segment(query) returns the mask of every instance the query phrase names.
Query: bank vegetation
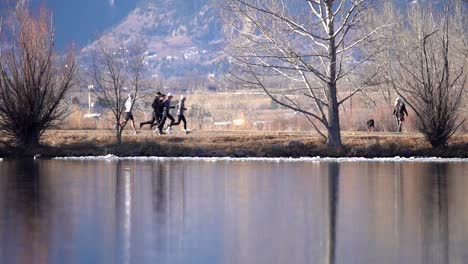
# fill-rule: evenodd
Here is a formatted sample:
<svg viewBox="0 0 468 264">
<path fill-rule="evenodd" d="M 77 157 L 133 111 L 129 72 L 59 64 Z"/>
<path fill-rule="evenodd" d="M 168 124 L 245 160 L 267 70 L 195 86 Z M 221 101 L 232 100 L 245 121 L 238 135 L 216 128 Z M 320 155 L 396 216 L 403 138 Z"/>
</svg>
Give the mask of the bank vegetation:
<svg viewBox="0 0 468 264">
<path fill-rule="evenodd" d="M 41 145 L 22 154 L 28 156 L 42 158 L 74 156 L 101 156 L 110 154 L 124 157 L 141 156 L 182 157 L 314 157 L 396 157 L 435 157 L 468 158 L 468 134 L 455 135 L 449 145 L 441 148 L 434 148 L 427 142 L 422 134 L 416 133 L 404 133 L 400 134 L 373 132 L 343 132 L 344 148 L 336 149 L 327 147 L 319 134 L 310 132 L 264 131 L 194 131 L 188 135 L 176 131 L 173 135 L 156 136 L 150 131 L 144 131 L 136 135 L 128 131 L 124 132 L 121 144 L 117 143 L 112 130 L 89 131 L 84 130 L 76 131 L 65 130 L 65 131 L 54 130 L 46 133 Z M 7 158 L 19 155 L 15 149 L 0 145 L 0 157 Z"/>
</svg>

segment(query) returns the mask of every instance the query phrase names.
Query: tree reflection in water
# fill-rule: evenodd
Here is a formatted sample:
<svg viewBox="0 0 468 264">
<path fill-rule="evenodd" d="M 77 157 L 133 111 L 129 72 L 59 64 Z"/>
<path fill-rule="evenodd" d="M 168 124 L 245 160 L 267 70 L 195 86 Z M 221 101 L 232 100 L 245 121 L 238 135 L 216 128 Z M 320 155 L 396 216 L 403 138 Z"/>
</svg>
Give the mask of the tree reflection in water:
<svg viewBox="0 0 468 264">
<path fill-rule="evenodd" d="M 468 183 L 466 163 L 429 163 L 367 162 L 271 163 L 267 162 L 141 161 L 124 160 L 106 161 L 92 161 L 20 160 L 0 162 L 0 263 L 215 263 L 376 263 L 467 263 L 466 248 L 468 241 L 468 206 L 465 193 Z"/>
<path fill-rule="evenodd" d="M 328 213 L 329 221 L 328 238 L 329 238 L 327 250 L 328 254 L 328 264 L 334 264 L 336 260 L 336 232 L 337 222 L 339 203 L 339 187 L 340 165 L 338 162 L 330 162 L 328 165 Z"/>
</svg>

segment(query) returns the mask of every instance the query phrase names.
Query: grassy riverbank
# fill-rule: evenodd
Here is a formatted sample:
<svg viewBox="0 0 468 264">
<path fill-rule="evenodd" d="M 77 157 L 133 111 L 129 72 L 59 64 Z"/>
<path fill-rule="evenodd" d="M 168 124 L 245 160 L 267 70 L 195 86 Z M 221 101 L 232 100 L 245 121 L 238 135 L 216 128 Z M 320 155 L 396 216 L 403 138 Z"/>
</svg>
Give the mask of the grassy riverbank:
<svg viewBox="0 0 468 264">
<path fill-rule="evenodd" d="M 170 135 L 154 136 L 150 130 L 139 131 L 138 135 L 134 135 L 129 131 L 124 132 L 122 145 L 117 144 L 111 130 L 58 130 L 48 132 L 38 148 L 27 150 L 26 155 L 31 156 L 39 154 L 43 157 L 70 156 L 97 156 L 111 154 L 119 156 L 168 156 L 175 157 L 179 156 L 220 157 L 228 156 L 235 157 L 302 157 L 309 156 L 344 157 L 392 157 L 396 156 L 407 157 L 451 157 L 468 158 L 468 134 L 454 136 L 447 148 L 432 149 L 421 134 L 410 133 L 348 132 L 343 132 L 343 138 L 344 148 L 340 149 L 327 148 L 322 139 L 316 134 L 309 132 L 268 131 L 193 131 L 189 136 L 177 131 Z M 0 152 L 1 157 L 11 157 L 15 155 L 15 150 L 2 145 Z"/>
</svg>

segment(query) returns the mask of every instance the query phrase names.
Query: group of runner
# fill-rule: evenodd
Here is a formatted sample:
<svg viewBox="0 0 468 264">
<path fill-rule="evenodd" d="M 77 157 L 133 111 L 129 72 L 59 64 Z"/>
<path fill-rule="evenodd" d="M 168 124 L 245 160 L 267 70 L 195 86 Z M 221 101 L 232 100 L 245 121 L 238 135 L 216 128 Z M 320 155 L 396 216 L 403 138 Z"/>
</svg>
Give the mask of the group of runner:
<svg viewBox="0 0 468 264">
<path fill-rule="evenodd" d="M 172 106 L 171 103 L 173 96 L 171 93 L 165 95 L 158 91 L 151 105 L 153 110 L 151 119 L 139 124 L 140 130 L 145 125 L 150 125 L 150 130 L 156 125 L 155 133 L 160 135 L 172 132 L 172 126 L 179 125 L 182 121 L 184 126 L 183 130 L 186 134 L 190 132 L 187 129 L 187 122 L 184 113 L 186 109 L 185 106 L 186 97 L 182 94 L 179 101 L 176 106 Z M 401 132 L 405 114 L 409 116 L 402 98 L 398 97 L 396 98 L 393 113 L 396 118 L 397 124 L 397 131 Z M 122 129 L 130 119 L 131 124 L 134 134 L 138 134 L 135 128 L 134 118 L 132 112 L 133 105 L 135 100 L 134 95 L 130 93 L 125 103 L 125 112 L 124 121 L 118 125 Z M 373 119 L 367 120 L 368 131 L 375 129 L 375 123 Z M 177 123 L 174 118 L 170 113 L 170 110 L 177 107 Z M 164 126 L 167 120 L 168 118 L 170 121 L 164 132 Z"/>
<path fill-rule="evenodd" d="M 172 132 L 172 126 L 179 125 L 182 121 L 184 126 L 183 131 L 187 134 L 190 132 L 187 129 L 187 122 L 184 114 L 187 109 L 185 106 L 186 97 L 182 94 L 179 101 L 176 106 L 172 106 L 171 103 L 173 96 L 170 92 L 166 96 L 160 92 L 157 92 L 156 96 L 155 96 L 151 106 L 153 110 L 151 119 L 147 121 L 139 123 L 140 130 L 144 125 L 150 125 L 150 129 L 156 126 L 154 132 L 159 135 L 170 133 Z M 135 134 L 137 134 L 135 127 L 134 118 L 132 112 L 133 105 L 135 100 L 133 95 L 134 94 L 130 93 L 125 103 L 125 111 L 124 122 L 119 125 L 123 128 L 130 119 L 131 126 Z M 177 108 L 177 122 L 174 118 L 170 113 L 170 109 Z M 165 124 L 168 118 L 170 121 L 165 130 L 164 129 Z"/>
</svg>

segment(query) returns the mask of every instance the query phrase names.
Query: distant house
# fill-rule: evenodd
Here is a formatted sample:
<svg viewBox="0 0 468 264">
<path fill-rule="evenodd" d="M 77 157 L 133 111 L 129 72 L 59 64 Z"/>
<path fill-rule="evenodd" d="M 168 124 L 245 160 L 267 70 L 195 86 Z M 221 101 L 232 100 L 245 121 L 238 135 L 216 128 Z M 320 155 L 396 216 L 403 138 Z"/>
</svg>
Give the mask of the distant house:
<svg viewBox="0 0 468 264">
<path fill-rule="evenodd" d="M 216 122 L 213 122 L 214 127 L 215 126 L 224 127 L 228 127 L 233 123 L 230 121 L 220 121 Z"/>
</svg>

